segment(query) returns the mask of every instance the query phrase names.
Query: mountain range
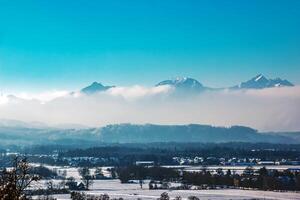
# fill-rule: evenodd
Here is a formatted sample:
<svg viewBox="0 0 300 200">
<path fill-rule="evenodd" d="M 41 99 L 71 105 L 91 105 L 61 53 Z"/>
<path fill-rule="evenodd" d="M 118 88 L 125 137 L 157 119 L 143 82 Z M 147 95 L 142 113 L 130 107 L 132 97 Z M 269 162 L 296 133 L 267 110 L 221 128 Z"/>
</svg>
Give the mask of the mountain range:
<svg viewBox="0 0 300 200">
<path fill-rule="evenodd" d="M 230 88 L 237 89 L 260 89 L 276 87 L 280 87 L 289 86 L 289 87 L 294 86 L 292 83 L 287 80 L 282 80 L 281 78 L 269 79 L 264 76 L 261 74 L 260 74 L 245 82 L 243 82 L 238 85 L 232 87 Z"/>
<path fill-rule="evenodd" d="M 186 77 L 180 78 L 176 78 L 162 81 L 156 84 L 155 87 L 164 86 L 169 86 L 174 88 L 178 92 L 191 92 L 189 93 L 200 92 L 210 90 L 216 90 L 227 89 L 231 90 L 246 89 L 260 89 L 278 87 L 291 87 L 295 85 L 290 82 L 290 81 L 283 79 L 280 78 L 270 79 L 261 74 L 258 75 L 246 81 L 234 86 L 222 88 L 214 88 L 205 86 L 197 80 L 192 78 Z M 96 82 L 95 82 L 90 85 L 82 89 L 81 90 L 82 93 L 87 94 L 93 94 L 98 92 L 105 91 L 111 88 L 116 87 L 114 86 L 106 86 L 100 83 Z"/>
</svg>

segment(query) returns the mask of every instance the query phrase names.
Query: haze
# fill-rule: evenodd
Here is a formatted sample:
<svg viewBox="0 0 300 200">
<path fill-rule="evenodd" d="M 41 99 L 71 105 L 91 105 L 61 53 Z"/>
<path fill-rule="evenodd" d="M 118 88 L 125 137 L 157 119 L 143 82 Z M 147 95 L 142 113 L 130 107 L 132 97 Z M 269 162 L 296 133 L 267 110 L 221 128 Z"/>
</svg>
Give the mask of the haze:
<svg viewBox="0 0 300 200">
<path fill-rule="evenodd" d="M 231 91 L 226 89 L 217 91 L 207 91 L 196 95 L 180 97 L 174 95 L 174 89 L 168 86 L 154 87 L 133 86 L 131 87 L 120 87 L 112 88 L 106 91 L 91 95 L 85 95 L 78 92 L 72 93 L 65 91 L 51 91 L 38 94 L 19 94 L 23 98 L 18 98 L 18 93 L 15 97 L 2 95 L 0 99 L 0 118 L 21 120 L 29 122 L 34 121 L 44 122 L 51 125 L 64 124 L 80 124 L 95 127 L 118 123 L 131 123 L 180 124 L 188 124 L 192 123 L 205 124 L 209 124 L 219 126 L 244 125 L 252 127 L 262 131 L 296 131 L 300 129 L 300 125 L 298 120 L 300 116 L 300 86 L 291 87 L 273 88 L 258 90 L 241 90 Z"/>
</svg>

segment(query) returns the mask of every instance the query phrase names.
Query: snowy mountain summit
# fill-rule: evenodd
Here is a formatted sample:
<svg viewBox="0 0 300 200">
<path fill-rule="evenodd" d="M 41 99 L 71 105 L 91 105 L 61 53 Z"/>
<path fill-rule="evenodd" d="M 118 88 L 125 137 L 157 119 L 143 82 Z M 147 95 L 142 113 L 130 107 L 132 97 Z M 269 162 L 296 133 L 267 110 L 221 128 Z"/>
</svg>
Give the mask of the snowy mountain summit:
<svg viewBox="0 0 300 200">
<path fill-rule="evenodd" d="M 236 89 L 259 89 L 275 87 L 294 86 L 292 83 L 287 80 L 282 80 L 281 78 L 269 79 L 264 76 L 265 75 L 260 74 L 245 82 L 240 83 L 240 84 L 233 87 L 231 88 Z"/>
<path fill-rule="evenodd" d="M 175 89 L 176 94 L 197 94 L 204 91 L 216 91 L 224 89 L 260 89 L 276 87 L 282 87 L 295 86 L 287 80 L 279 78 L 272 79 L 266 78 L 264 75 L 260 74 L 247 81 L 241 83 L 232 87 L 226 88 L 216 88 L 208 87 L 203 85 L 197 80 L 192 78 L 186 77 L 179 77 L 172 79 L 162 81 L 155 85 L 156 87 L 161 86 L 169 86 Z M 92 84 L 82 89 L 81 88 L 81 93 L 88 94 L 92 94 L 108 90 L 116 86 L 106 86 L 98 82 L 93 82 Z"/>
<path fill-rule="evenodd" d="M 201 91 L 205 89 L 205 88 L 200 82 L 195 79 L 186 77 L 177 77 L 177 78 L 169 80 L 165 80 L 160 82 L 157 84 L 155 85 L 158 86 L 168 85 L 172 87 L 173 87 L 177 90 L 188 91 Z"/>
</svg>

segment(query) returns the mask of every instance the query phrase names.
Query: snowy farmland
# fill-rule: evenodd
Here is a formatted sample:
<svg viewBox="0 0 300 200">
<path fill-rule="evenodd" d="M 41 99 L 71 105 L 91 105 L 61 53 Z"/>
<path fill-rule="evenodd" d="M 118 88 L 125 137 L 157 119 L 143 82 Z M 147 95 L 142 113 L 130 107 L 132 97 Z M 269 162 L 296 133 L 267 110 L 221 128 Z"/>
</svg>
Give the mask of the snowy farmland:
<svg viewBox="0 0 300 200">
<path fill-rule="evenodd" d="M 147 183 L 143 189 L 140 188 L 139 184 L 135 183 L 127 184 L 121 184 L 119 180 L 96 180 L 90 190 L 85 192 L 85 193 L 94 195 L 107 194 L 112 198 L 122 198 L 130 200 L 135 200 L 139 198 L 147 200 L 153 200 L 158 198 L 162 192 L 167 192 L 171 198 L 175 198 L 176 196 L 180 196 L 185 199 L 190 196 L 196 196 L 202 200 L 230 200 L 262 199 L 285 200 L 300 200 L 300 193 L 286 192 L 257 191 L 249 190 L 226 189 L 214 190 L 156 190 L 148 190 Z M 70 200 L 70 195 L 56 195 L 55 198 L 62 200 Z"/>
<path fill-rule="evenodd" d="M 95 195 L 108 194 L 112 198 L 122 198 L 130 200 L 135 200 L 139 198 L 144 200 L 153 200 L 159 198 L 161 193 L 167 192 L 171 198 L 175 198 L 176 196 L 180 196 L 184 199 L 186 199 L 190 196 L 196 196 L 202 200 L 239 200 L 262 199 L 285 200 L 300 200 L 300 193 L 292 192 L 283 192 L 261 191 L 250 190 L 232 189 L 223 189 L 201 190 L 149 190 L 148 185 L 149 181 L 145 181 L 145 184 L 143 184 L 143 189 L 141 189 L 137 181 L 136 183 L 121 184 L 119 180 L 115 179 L 110 179 L 106 180 L 94 180 L 94 184 L 92 186 L 89 191 L 83 191 L 88 194 Z M 66 171 L 67 177 L 74 177 L 78 181 L 80 181 L 80 177 L 78 173 L 78 168 L 72 167 L 68 167 L 46 166 L 58 172 Z M 60 200 L 70 200 L 70 194 L 66 194 L 64 195 L 55 195 L 56 198 Z M 45 181 L 41 181 L 33 187 L 40 188 L 45 187 Z M 102 167 L 102 170 L 105 176 L 109 177 L 110 175 L 107 167 Z M 53 180 L 54 183 L 58 183 L 60 180 Z M 93 173 L 95 169 L 91 167 L 91 173 Z M 192 170 L 198 171 L 197 168 Z"/>
</svg>

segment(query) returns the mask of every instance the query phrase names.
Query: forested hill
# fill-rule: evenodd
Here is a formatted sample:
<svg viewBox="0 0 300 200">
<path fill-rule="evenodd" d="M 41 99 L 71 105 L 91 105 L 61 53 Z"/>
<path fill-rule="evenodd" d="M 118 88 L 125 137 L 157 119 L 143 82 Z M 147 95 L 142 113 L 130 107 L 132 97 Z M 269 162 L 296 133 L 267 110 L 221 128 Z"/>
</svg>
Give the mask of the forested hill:
<svg viewBox="0 0 300 200">
<path fill-rule="evenodd" d="M 233 126 L 228 128 L 224 127 L 215 127 L 207 125 L 189 124 L 191 125 L 158 125 L 148 124 L 144 125 L 122 124 L 117 125 L 110 125 L 106 126 L 101 129 L 100 139 L 102 142 L 125 143 L 138 143 L 161 142 L 217 142 L 215 143 L 224 142 L 228 142 L 232 141 L 241 142 L 259 142 L 282 143 L 296 143 L 300 141 L 293 140 L 288 137 L 283 135 L 265 134 L 259 133 L 255 130 L 251 128 L 242 126 Z"/>
<path fill-rule="evenodd" d="M 0 127 L 0 148 L 5 146 L 14 145 L 20 146 L 35 145 L 59 145 L 78 146 L 79 143 L 82 146 L 97 146 L 106 143 L 162 143 L 170 142 L 183 143 L 210 143 L 233 142 L 263 143 L 300 144 L 300 132 L 286 133 L 260 133 L 251 128 L 241 126 L 225 127 L 217 127 L 206 125 L 191 124 L 189 125 L 160 125 L 146 124 L 142 125 L 126 124 L 117 124 L 115 125 L 110 125 L 100 128 L 74 129 L 46 128 L 48 127 L 35 128 L 6 126 L 7 127 Z"/>
</svg>

